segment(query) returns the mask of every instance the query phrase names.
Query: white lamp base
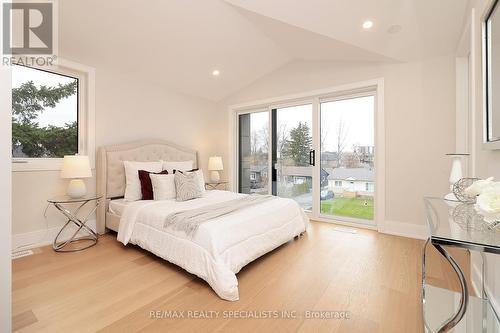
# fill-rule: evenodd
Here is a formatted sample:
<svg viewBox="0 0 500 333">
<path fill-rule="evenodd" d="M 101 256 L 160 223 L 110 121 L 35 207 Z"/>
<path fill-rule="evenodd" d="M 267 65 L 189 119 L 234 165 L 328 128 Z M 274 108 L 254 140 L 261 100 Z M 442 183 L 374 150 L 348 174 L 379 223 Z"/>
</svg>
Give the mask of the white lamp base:
<svg viewBox="0 0 500 333">
<path fill-rule="evenodd" d="M 67 190 L 67 195 L 72 198 L 77 199 L 75 198 L 80 198 L 86 195 L 87 191 L 85 183 L 82 179 L 72 179 L 69 183 Z"/>
<path fill-rule="evenodd" d="M 463 174 L 462 169 L 462 155 L 452 155 L 453 159 L 452 162 L 452 166 L 449 178 L 450 187 L 450 193 L 446 194 L 444 198 L 449 201 L 459 201 L 454 194 L 453 191 L 454 184 L 461 179 Z"/>
<path fill-rule="evenodd" d="M 212 182 L 219 182 L 220 180 L 220 176 L 218 171 L 211 171 L 210 178 Z"/>
</svg>

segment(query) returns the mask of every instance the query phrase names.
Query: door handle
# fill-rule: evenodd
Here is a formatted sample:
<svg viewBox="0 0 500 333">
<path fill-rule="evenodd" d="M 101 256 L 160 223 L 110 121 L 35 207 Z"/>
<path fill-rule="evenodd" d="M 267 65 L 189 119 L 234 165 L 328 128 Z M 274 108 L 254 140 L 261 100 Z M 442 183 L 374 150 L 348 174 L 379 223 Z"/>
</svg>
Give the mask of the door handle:
<svg viewBox="0 0 500 333">
<path fill-rule="evenodd" d="M 309 155 L 309 163 L 311 166 L 315 166 L 315 150 L 310 150 Z"/>
</svg>

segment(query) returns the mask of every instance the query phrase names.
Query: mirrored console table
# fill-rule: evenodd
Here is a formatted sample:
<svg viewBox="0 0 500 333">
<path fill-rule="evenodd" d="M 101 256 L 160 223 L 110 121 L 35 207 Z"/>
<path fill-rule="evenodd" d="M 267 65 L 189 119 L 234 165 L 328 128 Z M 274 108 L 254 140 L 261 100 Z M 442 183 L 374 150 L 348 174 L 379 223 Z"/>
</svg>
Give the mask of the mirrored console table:
<svg viewBox="0 0 500 333">
<path fill-rule="evenodd" d="M 475 212 L 473 204 L 468 204 L 437 198 L 424 197 L 428 233 L 428 238 L 423 248 L 422 269 L 422 296 L 424 327 L 426 333 L 446 332 L 463 333 L 500 333 L 500 321 L 498 315 L 491 305 L 484 288 L 484 261 L 482 271 L 481 295 L 476 296 L 470 296 L 471 292 L 463 270 L 457 262 L 444 247 L 453 247 L 462 248 L 468 251 L 477 251 L 481 253 L 483 258 L 484 253 L 500 254 L 500 227 L 493 229 Z M 460 284 L 460 292 L 437 287 L 426 283 L 426 251 L 429 245 L 433 246 L 451 266 L 456 274 Z"/>
</svg>

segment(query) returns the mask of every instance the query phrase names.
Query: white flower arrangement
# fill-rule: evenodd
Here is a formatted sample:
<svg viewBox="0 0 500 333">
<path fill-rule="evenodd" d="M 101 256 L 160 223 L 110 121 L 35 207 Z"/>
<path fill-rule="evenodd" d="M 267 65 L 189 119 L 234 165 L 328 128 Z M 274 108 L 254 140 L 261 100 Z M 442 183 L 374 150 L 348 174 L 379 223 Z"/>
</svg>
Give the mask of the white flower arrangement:
<svg viewBox="0 0 500 333">
<path fill-rule="evenodd" d="M 477 196 L 476 204 L 474 205 L 475 209 L 479 214 L 483 216 L 484 220 L 488 223 L 492 223 L 500 221 L 500 182 L 494 182 L 492 177 L 484 180 L 479 180 L 473 183 L 472 185 L 465 189 L 465 193 L 471 196 Z"/>
</svg>

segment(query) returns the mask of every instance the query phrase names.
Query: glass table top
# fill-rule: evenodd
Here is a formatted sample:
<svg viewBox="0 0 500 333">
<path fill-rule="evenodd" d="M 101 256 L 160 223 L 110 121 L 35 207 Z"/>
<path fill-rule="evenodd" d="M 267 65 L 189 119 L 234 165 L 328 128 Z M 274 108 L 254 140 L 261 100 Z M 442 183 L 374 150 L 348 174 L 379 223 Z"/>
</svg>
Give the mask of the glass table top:
<svg viewBox="0 0 500 333">
<path fill-rule="evenodd" d="M 75 203 L 88 201 L 97 200 L 101 199 L 103 197 L 100 195 L 87 195 L 80 198 L 72 198 L 68 196 L 60 196 L 51 198 L 47 200 L 50 203 L 58 203 L 62 204 L 67 203 Z"/>
<path fill-rule="evenodd" d="M 455 201 L 449 201 L 442 198 L 425 197 L 424 200 L 426 212 L 428 230 L 431 241 L 442 245 L 450 245 L 457 246 L 479 251 L 500 254 L 500 226 L 493 228 L 483 220 L 482 216 L 477 214 L 474 208 L 474 204 L 467 204 Z"/>
</svg>

